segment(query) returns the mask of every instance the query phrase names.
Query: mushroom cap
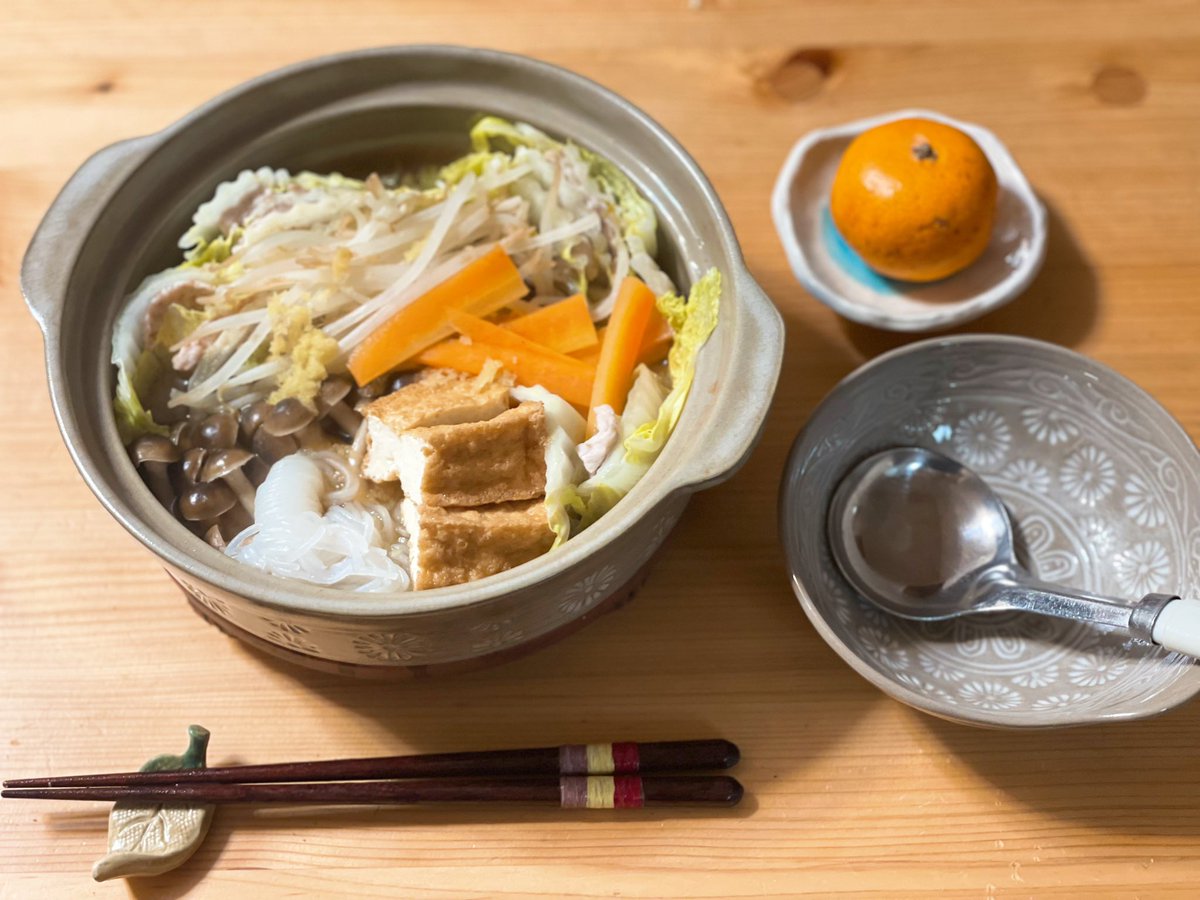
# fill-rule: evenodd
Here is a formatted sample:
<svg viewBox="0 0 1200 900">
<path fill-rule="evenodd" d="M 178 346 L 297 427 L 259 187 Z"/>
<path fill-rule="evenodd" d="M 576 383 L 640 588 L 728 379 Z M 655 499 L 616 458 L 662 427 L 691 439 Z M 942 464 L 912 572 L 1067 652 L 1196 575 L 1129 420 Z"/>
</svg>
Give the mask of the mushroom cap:
<svg viewBox="0 0 1200 900">
<path fill-rule="evenodd" d="M 310 408 L 298 399 L 293 397 L 282 400 L 275 404 L 263 419 L 259 430 L 276 437 L 292 435 L 311 423 L 317 416 L 316 411 Z"/>
<path fill-rule="evenodd" d="M 320 389 L 317 399 L 318 410 L 322 415 L 331 407 L 344 400 L 353 388 L 351 382 L 347 379 L 335 376 L 325 380 Z"/>
<path fill-rule="evenodd" d="M 231 447 L 236 444 L 238 433 L 238 422 L 235 416 L 229 413 L 212 413 L 202 421 L 197 429 L 195 442 L 200 446 L 212 449 L 217 449 Z"/>
<path fill-rule="evenodd" d="M 263 399 L 251 405 L 241 413 L 240 420 L 242 432 L 246 441 L 250 441 L 266 416 L 270 413 L 273 406 Z"/>
<path fill-rule="evenodd" d="M 194 447 L 184 452 L 182 456 L 181 469 L 184 483 L 190 486 L 200 482 L 203 467 L 208 451 L 201 447 Z"/>
<path fill-rule="evenodd" d="M 195 441 L 198 424 L 194 419 L 186 419 L 172 425 L 170 439 L 181 451 L 185 451 L 195 446 Z"/>
<path fill-rule="evenodd" d="M 180 496 L 179 511 L 184 519 L 191 521 L 207 521 L 215 519 L 233 507 L 237 501 L 234 492 L 222 482 L 218 481 L 208 484 L 200 484 L 191 488 Z"/>
<path fill-rule="evenodd" d="M 180 457 L 180 450 L 170 439 L 164 436 L 151 434 L 146 434 L 137 438 L 129 449 L 136 466 L 141 466 L 147 463 L 172 463 L 178 461 Z"/>
<path fill-rule="evenodd" d="M 209 452 L 201 467 L 199 481 L 206 483 L 222 478 L 246 465 L 254 457 L 253 453 L 238 447 L 233 447 Z"/>
</svg>

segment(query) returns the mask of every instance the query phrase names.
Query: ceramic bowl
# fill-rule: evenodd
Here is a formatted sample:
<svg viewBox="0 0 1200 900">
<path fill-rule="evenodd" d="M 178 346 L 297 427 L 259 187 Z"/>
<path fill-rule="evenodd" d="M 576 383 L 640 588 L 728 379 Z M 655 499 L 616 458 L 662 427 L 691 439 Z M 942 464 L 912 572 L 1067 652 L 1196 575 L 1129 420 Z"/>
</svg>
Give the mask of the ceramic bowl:
<svg viewBox="0 0 1200 900">
<path fill-rule="evenodd" d="M 991 485 L 1013 513 L 1022 560 L 1041 579 L 1133 601 L 1152 591 L 1200 596 L 1200 454 L 1186 433 L 1154 399 L 1110 369 L 1061 347 L 1026 339 L 990 336 L 966 336 L 921 342 L 884 355 L 848 376 L 820 405 L 793 447 L 780 495 L 781 532 L 795 592 L 818 632 L 854 669 L 894 698 L 944 718 L 991 726 L 1048 727 L 1144 717 L 1167 710 L 1200 692 L 1200 668 L 1192 660 L 1105 628 L 1022 613 L 978 615 L 935 623 L 918 623 L 886 615 L 857 597 L 841 576 L 829 554 L 824 520 L 833 488 L 856 463 L 879 450 L 902 445 L 934 448 L 973 468 Z"/>
<path fill-rule="evenodd" d="M 782 319 L 745 268 L 731 225 L 709 182 L 679 144 L 633 105 L 582 77 L 527 58 L 466 48 L 412 46 L 363 51 L 306 62 L 253 80 L 206 104 L 162 132 L 109 146 L 84 163 L 55 200 L 32 241 L 22 268 L 22 290 L 44 333 L 51 398 L 65 441 L 85 480 L 108 510 L 158 557 L 209 620 L 253 644 L 307 665 L 360 675 L 403 675 L 455 670 L 509 658 L 555 639 L 627 598 L 695 491 L 727 479 L 745 460 L 760 432 L 778 377 L 783 341 Z M 113 375 L 109 362 L 111 325 L 127 291 L 144 276 L 179 259 L 175 243 L 197 205 L 239 170 L 266 165 L 363 175 L 375 168 L 443 161 L 468 151 L 468 128 L 482 111 L 521 120 L 592 149 L 618 164 L 643 190 L 659 211 L 664 266 L 684 286 L 713 266 L 725 275 L 719 325 L 699 356 L 695 382 L 675 434 L 645 478 L 596 526 L 539 560 L 473 584 L 403 595 L 360 595 L 271 577 L 231 560 L 194 537 L 153 498 L 132 467 L 115 431 L 111 409 Z"/>
<path fill-rule="evenodd" d="M 808 292 L 845 318 L 888 330 L 910 332 L 939 330 L 974 319 L 1012 300 L 1029 286 L 1044 260 L 1047 227 L 1045 210 L 1010 153 L 992 131 L 927 110 L 914 109 L 891 113 L 809 133 L 791 151 L 777 179 L 772 198 L 772 217 L 794 274 Z M 858 134 L 873 127 L 903 118 L 926 118 L 949 124 L 969 134 L 984 151 L 996 172 L 999 185 L 998 208 L 991 241 L 982 256 L 963 271 L 937 282 L 921 284 L 891 280 L 871 270 L 840 236 L 830 216 L 829 199 L 836 170 L 846 148 Z"/>
</svg>

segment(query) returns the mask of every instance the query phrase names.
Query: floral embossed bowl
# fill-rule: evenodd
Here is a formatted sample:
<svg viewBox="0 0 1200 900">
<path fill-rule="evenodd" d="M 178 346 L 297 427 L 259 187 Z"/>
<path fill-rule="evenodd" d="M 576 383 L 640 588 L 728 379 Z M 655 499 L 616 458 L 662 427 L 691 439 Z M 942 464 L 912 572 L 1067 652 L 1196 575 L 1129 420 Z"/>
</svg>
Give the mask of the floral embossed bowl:
<svg viewBox="0 0 1200 900">
<path fill-rule="evenodd" d="M 1048 727 L 1144 717 L 1167 710 L 1200 692 L 1200 668 L 1192 660 L 1104 628 L 1022 613 L 981 615 L 923 624 L 893 617 L 858 599 L 835 568 L 825 536 L 825 515 L 834 486 L 858 461 L 889 446 L 912 445 L 936 449 L 974 468 L 998 493 L 1015 517 L 1019 557 L 1039 578 L 1134 601 L 1152 590 L 1200 596 L 1200 454 L 1186 433 L 1153 398 L 1110 369 L 1061 347 L 1018 337 L 964 336 L 920 342 L 885 355 L 855 371 L 823 401 L 794 445 L 780 495 L 781 532 L 796 594 L 819 633 L 854 669 L 891 696 L 934 715 L 973 724 L 1016 727 Z"/>
<path fill-rule="evenodd" d="M 694 492 L 728 478 L 748 456 L 760 433 L 778 376 L 784 339 L 781 317 L 747 271 L 725 211 L 697 165 L 665 131 L 632 105 L 594 83 L 556 67 L 509 54 L 463 48 L 409 46 L 362 51 L 306 62 L 253 80 L 202 106 L 157 134 L 118 143 L 93 155 L 67 183 L 38 229 L 22 266 L 22 292 L 44 332 L 49 383 L 59 426 L 80 472 L 106 508 L 158 557 L 209 621 L 255 645 L 309 666 L 362 675 L 418 674 L 469 668 L 519 655 L 557 638 L 627 599 Z M 477 583 L 392 597 L 366 596 L 274 578 L 223 556 L 187 531 L 158 503 L 135 472 L 118 438 L 111 410 L 113 382 L 108 350 L 113 320 L 130 286 L 178 258 L 175 240 L 185 229 L 191 212 L 220 183 L 243 169 L 267 165 L 364 175 L 378 165 L 421 164 L 454 158 L 468 150 L 468 127 L 482 111 L 524 121 L 590 148 L 622 167 L 659 211 L 663 266 L 683 286 L 713 266 L 724 274 L 720 322 L 699 356 L 695 381 L 675 433 L 645 477 L 600 523 L 545 557 Z"/>
</svg>

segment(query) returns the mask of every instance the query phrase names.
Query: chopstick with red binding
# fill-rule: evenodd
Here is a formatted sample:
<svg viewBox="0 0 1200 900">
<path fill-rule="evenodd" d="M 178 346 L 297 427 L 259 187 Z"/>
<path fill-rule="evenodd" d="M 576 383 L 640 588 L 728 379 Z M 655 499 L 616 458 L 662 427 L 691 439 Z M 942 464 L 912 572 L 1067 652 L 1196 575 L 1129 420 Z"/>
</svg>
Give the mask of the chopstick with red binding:
<svg viewBox="0 0 1200 900">
<path fill-rule="evenodd" d="M 64 788 L 6 788 L 0 794 L 4 798 L 179 803 L 255 803 L 272 802 L 314 804 L 420 804 L 452 802 L 554 804 L 567 809 L 621 809 L 679 805 L 734 806 L 743 798 L 743 787 L 730 776 L 667 776 L 605 775 L 585 776 L 502 778 L 443 778 L 410 780 L 261 784 L 233 783 L 186 784 L 131 787 L 113 785 Z"/>
<path fill-rule="evenodd" d="M 12 779 L 3 782 L 4 788 L 49 788 L 115 786 L 131 787 L 165 785 L 231 784 L 464 777 L 559 776 L 586 775 L 628 775 L 730 768 L 741 759 L 737 745 L 720 739 L 636 743 L 630 742 L 566 745 L 558 747 L 392 756 L 179 770 Z"/>
</svg>

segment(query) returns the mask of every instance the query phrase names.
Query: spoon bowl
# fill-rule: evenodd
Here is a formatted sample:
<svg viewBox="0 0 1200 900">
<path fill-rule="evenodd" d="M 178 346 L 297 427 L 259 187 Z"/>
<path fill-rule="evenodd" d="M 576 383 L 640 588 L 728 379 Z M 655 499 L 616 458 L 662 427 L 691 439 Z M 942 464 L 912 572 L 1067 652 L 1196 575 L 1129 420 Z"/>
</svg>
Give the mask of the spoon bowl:
<svg viewBox="0 0 1200 900">
<path fill-rule="evenodd" d="M 972 613 L 1001 610 L 1019 610 L 1125 629 L 1134 636 L 1192 656 L 1200 656 L 1200 601 L 1182 600 L 1176 595 L 1149 593 L 1135 604 L 1039 582 L 1023 570 L 1016 559 L 1009 513 L 988 484 L 968 467 L 937 452 L 919 447 L 900 447 L 875 454 L 854 467 L 835 488 L 826 524 L 832 554 L 847 581 L 866 599 L 887 612 L 908 618 L 935 621 Z"/>
<path fill-rule="evenodd" d="M 1008 513 L 999 499 L 976 474 L 947 457 L 916 447 L 886 451 L 864 460 L 842 480 L 832 499 L 828 523 L 831 552 L 847 579 L 861 595 L 892 614 L 934 621 L 977 610 L 979 572 L 1005 566 L 1013 556 L 1013 539 Z"/>
</svg>

